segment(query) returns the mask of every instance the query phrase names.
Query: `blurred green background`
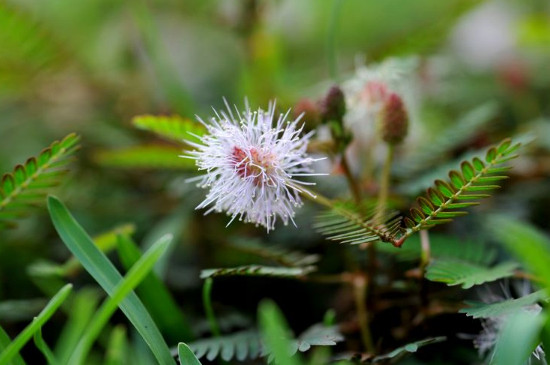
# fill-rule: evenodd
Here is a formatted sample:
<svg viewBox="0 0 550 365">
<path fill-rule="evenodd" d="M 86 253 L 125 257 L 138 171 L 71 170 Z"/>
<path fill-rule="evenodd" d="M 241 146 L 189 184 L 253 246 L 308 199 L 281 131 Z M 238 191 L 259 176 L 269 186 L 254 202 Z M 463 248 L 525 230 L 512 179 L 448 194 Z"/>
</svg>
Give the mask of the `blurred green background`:
<svg viewBox="0 0 550 365">
<path fill-rule="evenodd" d="M 539 135 L 531 156 L 518 163 L 517 182 L 501 200 L 545 229 L 549 229 L 550 165 L 550 3 L 546 0 L 383 0 L 183 0 L 97 0 L 65 1 L 1 0 L 0 11 L 0 171 L 6 172 L 72 131 L 82 136 L 81 146 L 68 179 L 56 190 L 90 233 L 98 234 L 124 223 L 135 224 L 135 238 L 145 246 L 167 231 L 176 234 L 177 243 L 164 276 L 178 297 L 185 297 L 184 312 L 201 317 L 199 269 L 206 267 L 250 263 L 244 255 L 225 249 L 216 236 L 225 234 L 225 215 L 203 216 L 193 210 L 204 194 L 183 181 L 193 173 L 187 169 L 124 168 L 116 165 L 101 153 L 143 144 L 173 146 L 131 126 L 131 117 L 141 114 L 177 114 L 194 120 L 195 113 L 205 118 L 223 104 L 222 97 L 240 106 L 247 97 L 253 107 L 265 105 L 275 98 L 283 108 L 291 107 L 303 98 L 319 98 L 331 84 L 353 78 L 356 68 L 390 58 L 416 56 L 419 65 L 415 75 L 420 81 L 414 92 L 421 100 L 418 119 L 431 134 L 423 137 L 428 140 L 453 125 L 460 115 L 490 100 L 496 103 L 499 112 L 450 153 L 451 157 L 510 135 L 527 132 Z M 18 221 L 18 227 L 0 232 L 0 301 L 35 298 L 44 295 L 26 268 L 40 260 L 63 262 L 69 255 L 53 230 L 45 209 L 38 209 L 29 217 Z M 318 238 L 305 221 L 300 230 L 282 229 L 265 238 L 264 231 L 233 224 L 228 231 L 271 241 L 287 242 L 290 236 L 297 246 L 311 247 Z M 38 310 L 27 304 L 28 313 L 0 312 L 0 321 L 13 333 Z M 257 298 L 265 295 L 258 286 L 253 294 L 233 304 L 230 291 L 217 298 L 254 313 Z M 320 305 L 312 315 L 320 319 L 325 307 Z M 289 293 L 302 290 L 289 283 Z M 337 267 L 338 263 L 327 263 L 327 268 Z"/>
</svg>

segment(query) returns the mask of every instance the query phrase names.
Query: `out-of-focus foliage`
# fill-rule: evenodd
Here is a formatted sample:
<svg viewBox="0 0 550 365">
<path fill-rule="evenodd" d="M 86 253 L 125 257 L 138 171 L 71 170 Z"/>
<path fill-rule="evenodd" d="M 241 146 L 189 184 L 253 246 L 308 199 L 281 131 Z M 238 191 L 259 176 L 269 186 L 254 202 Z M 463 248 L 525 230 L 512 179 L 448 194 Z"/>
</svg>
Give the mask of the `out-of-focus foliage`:
<svg viewBox="0 0 550 365">
<path fill-rule="evenodd" d="M 77 147 L 78 136 L 71 134 L 60 141 L 56 141 L 49 147 L 43 150 L 38 157 L 30 157 L 24 164 L 15 166 L 13 172 L 4 174 L 1 181 L 0 188 L 0 228 L 8 224 L 10 220 L 17 218 L 25 214 L 30 205 L 36 204 L 44 200 L 46 190 L 56 185 L 67 171 L 64 167 L 67 163 L 68 159 Z"/>
<path fill-rule="evenodd" d="M 265 363 L 267 357 L 279 364 L 366 363 L 455 364 L 490 362 L 541 363 L 550 346 L 550 322 L 548 318 L 550 199 L 550 4 L 545 0 L 384 0 L 243 0 L 133 1 L 85 0 L 69 4 L 65 1 L 4 0 L 0 4 L 0 171 L 6 172 L 0 186 L 0 229 L 0 250 L 0 363 L 101 364 L 202 363 Z M 181 157 L 204 132 L 212 114 L 224 106 L 224 99 L 240 108 L 247 103 L 254 109 L 276 99 L 278 112 L 305 113 L 305 131 L 316 130 L 308 152 L 328 157 L 314 168 L 330 175 L 312 178 L 315 192 L 328 197 L 327 207 L 317 207 L 313 199 L 297 211 L 296 226 L 278 226 L 270 234 L 236 220 L 228 226 L 226 216 L 194 210 L 205 195 L 187 180 L 197 176 L 195 161 Z M 381 81 L 402 96 L 409 116 L 409 134 L 395 150 L 384 212 L 377 208 L 387 148 L 378 136 L 379 121 L 372 106 Z M 336 82 L 344 89 L 347 111 L 338 136 L 319 121 L 318 99 Z M 348 178 L 356 178 L 362 201 L 352 203 Z M 71 215 L 60 201 L 50 197 L 50 216 L 44 207 L 47 195 L 54 192 L 70 207 Z M 312 326 L 332 307 L 325 324 Z M 365 338 L 365 321 L 372 339 Z"/>
</svg>

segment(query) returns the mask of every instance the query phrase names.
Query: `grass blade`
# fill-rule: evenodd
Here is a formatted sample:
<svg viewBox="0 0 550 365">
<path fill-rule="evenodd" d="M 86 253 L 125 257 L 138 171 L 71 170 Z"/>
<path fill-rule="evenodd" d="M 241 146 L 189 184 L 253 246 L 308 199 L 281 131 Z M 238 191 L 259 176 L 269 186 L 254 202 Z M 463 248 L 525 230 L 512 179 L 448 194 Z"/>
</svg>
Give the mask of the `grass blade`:
<svg viewBox="0 0 550 365">
<path fill-rule="evenodd" d="M 0 353 L 11 343 L 11 339 L 1 326 L 0 327 Z M 17 353 L 12 359 L 12 364 L 15 365 L 25 365 L 25 363 L 21 356 Z"/>
<path fill-rule="evenodd" d="M 186 341 L 194 337 L 192 330 L 172 296 L 164 284 L 153 271 L 146 276 L 136 290 L 145 305 L 163 333 L 170 339 L 176 339 L 180 341 Z M 121 263 L 127 270 L 138 261 L 142 254 L 139 248 L 128 235 L 124 234 L 118 236 L 117 240 L 118 252 Z"/>
<path fill-rule="evenodd" d="M 207 278 L 204 283 L 202 296 L 204 309 L 213 335 L 218 337 L 222 335 L 218 324 L 216 319 L 212 304 L 212 300 L 211 296 L 213 284 L 213 278 Z"/>
<path fill-rule="evenodd" d="M 67 364 L 71 355 L 79 340 L 84 333 L 98 305 L 99 299 L 99 290 L 95 288 L 92 289 L 82 289 L 74 295 L 71 303 L 71 309 L 69 312 L 69 317 L 57 341 L 54 353 L 59 362 L 63 364 Z"/>
<path fill-rule="evenodd" d="M 82 364 L 93 344 L 117 308 L 126 297 L 145 277 L 152 269 L 155 263 L 158 259 L 166 250 L 171 240 L 171 236 L 165 236 L 155 243 L 136 263 L 122 280 L 115 288 L 110 296 L 102 305 L 98 310 L 91 321 L 89 326 L 78 344 L 69 361 L 72 364 Z"/>
<path fill-rule="evenodd" d="M 181 365 L 201 365 L 200 361 L 197 358 L 194 354 L 192 350 L 184 343 L 179 343 L 178 346 L 178 354 L 180 362 Z"/>
<path fill-rule="evenodd" d="M 520 310 L 509 317 L 498 337 L 495 347 L 495 351 L 490 363 L 491 365 L 506 364 L 522 364 L 529 363 L 528 360 L 540 340 L 539 334 L 543 326 L 546 319 L 544 315 L 531 313 Z"/>
<path fill-rule="evenodd" d="M 4 350 L 0 355 L 0 365 L 8 364 L 19 352 L 24 345 L 31 339 L 35 332 L 39 330 L 49 319 L 67 298 L 72 289 L 72 284 L 67 284 L 52 298 L 46 306 L 34 319 Z"/>
<path fill-rule="evenodd" d="M 40 327 L 34 334 L 34 342 L 36 346 L 42 353 L 46 359 L 48 364 L 49 365 L 61 365 L 58 361 L 50 348 L 44 340 L 42 336 L 42 332 Z"/>
<path fill-rule="evenodd" d="M 106 365 L 121 365 L 125 364 L 125 359 L 128 352 L 128 347 L 126 339 L 126 328 L 121 325 L 117 325 L 111 332 L 109 339 L 109 344 L 106 355 L 105 362 Z"/>
<path fill-rule="evenodd" d="M 276 365 L 301 365 L 303 364 L 298 355 L 292 356 L 292 345 L 289 328 L 283 315 L 275 303 L 271 301 L 263 301 L 259 307 L 259 317 L 262 334 L 266 346 L 273 357 Z"/>
<path fill-rule="evenodd" d="M 48 199 L 48 208 L 53 223 L 58 233 L 68 248 L 80 261 L 83 266 L 109 295 L 113 295 L 116 287 L 122 279 L 121 275 L 107 258 L 94 244 L 90 237 L 76 221 L 64 205 L 56 198 L 51 195 Z M 135 293 L 130 293 L 120 304 L 121 309 L 143 338 L 150 348 L 160 364 L 174 364 L 173 360 L 168 347 L 152 318 Z"/>
</svg>

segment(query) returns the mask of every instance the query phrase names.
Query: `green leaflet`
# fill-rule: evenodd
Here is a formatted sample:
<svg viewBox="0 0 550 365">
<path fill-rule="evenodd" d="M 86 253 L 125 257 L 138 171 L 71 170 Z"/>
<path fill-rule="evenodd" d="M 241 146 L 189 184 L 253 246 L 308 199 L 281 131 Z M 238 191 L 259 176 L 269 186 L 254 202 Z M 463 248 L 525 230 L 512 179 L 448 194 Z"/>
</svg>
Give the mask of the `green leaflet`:
<svg viewBox="0 0 550 365">
<path fill-rule="evenodd" d="M 499 215 L 490 217 L 487 222 L 487 228 L 509 252 L 522 262 L 524 266 L 539 278 L 542 282 L 542 287 L 548 290 L 550 287 L 550 239 L 541 232 L 532 226 L 507 216 Z"/>
<path fill-rule="evenodd" d="M 327 326 L 323 324 L 315 324 L 302 333 L 292 344 L 292 349 L 293 353 L 298 351 L 303 352 L 308 351 L 313 346 L 333 346 L 344 340 L 343 335 L 338 332 L 337 326 Z"/>
<path fill-rule="evenodd" d="M 230 247 L 243 252 L 252 254 L 274 262 L 283 266 L 290 267 L 302 267 L 316 264 L 320 260 L 320 256 L 316 254 L 308 254 L 298 251 L 287 249 L 284 244 L 270 245 L 260 240 L 248 238 L 249 237 L 238 237 L 229 242 Z"/>
<path fill-rule="evenodd" d="M 234 359 L 241 361 L 263 357 L 269 355 L 269 351 L 265 347 L 263 338 L 257 330 L 250 329 L 226 335 L 197 340 L 188 345 L 199 359 L 205 357 L 207 360 L 212 361 L 219 357 L 225 361 L 230 361 Z M 342 335 L 338 331 L 337 326 L 327 326 L 320 324 L 315 324 L 302 333 L 298 338 L 294 339 L 288 338 L 288 354 L 292 355 L 298 352 L 305 352 L 311 349 L 312 346 L 333 346 L 344 339 Z"/>
<path fill-rule="evenodd" d="M 199 359 L 205 357 L 209 362 L 220 356 L 224 361 L 230 361 L 234 359 L 241 361 L 248 359 L 255 359 L 262 354 L 262 345 L 259 334 L 256 330 L 247 330 L 223 336 L 197 340 L 189 344 L 190 348 Z"/>
<path fill-rule="evenodd" d="M 361 353 L 354 353 L 337 356 L 337 359 L 343 361 L 336 364 L 343 364 L 348 365 L 362 363 L 376 364 L 379 363 L 383 364 L 396 363 L 400 363 L 397 361 L 406 356 L 416 352 L 422 347 L 428 345 L 445 341 L 447 338 L 443 336 L 439 337 L 428 338 L 418 341 L 412 342 L 397 348 L 390 352 L 385 354 L 376 356 L 372 358 L 369 356 L 365 359 Z M 342 362 L 347 360 L 351 361 L 353 362 Z"/>
<path fill-rule="evenodd" d="M 429 338 L 413 342 L 400 347 L 384 355 L 377 356 L 373 359 L 373 363 L 382 362 L 386 361 L 390 359 L 400 358 L 408 354 L 417 352 L 419 348 L 427 345 L 442 342 L 446 340 L 447 337 L 441 336 L 439 337 Z"/>
<path fill-rule="evenodd" d="M 133 169 L 167 169 L 191 171 L 196 171 L 196 167 L 193 160 L 179 157 L 182 153 L 182 149 L 177 147 L 161 145 L 147 145 L 143 146 L 136 146 L 115 150 L 108 150 L 98 151 L 93 158 L 101 165 L 111 167 Z"/>
<path fill-rule="evenodd" d="M 362 244 L 380 240 L 391 243 L 395 246 L 400 246 L 399 240 L 401 231 L 401 217 L 398 217 L 395 212 L 391 212 L 379 218 L 376 209 L 372 207 L 361 208 L 349 203 L 336 202 L 328 209 L 320 213 L 316 218 L 314 228 L 322 234 L 327 236 L 327 239 L 351 245 Z"/>
<path fill-rule="evenodd" d="M 257 265 L 247 265 L 231 268 L 223 268 L 202 270 L 200 278 L 204 279 L 219 276 L 262 276 L 277 277 L 298 278 L 308 274 L 315 270 L 314 266 L 300 267 L 272 267 Z"/>
<path fill-rule="evenodd" d="M 189 119 L 185 119 L 175 115 L 170 116 L 154 115 L 141 115 L 133 118 L 132 123 L 136 128 L 152 132 L 165 139 L 181 143 L 193 136 L 200 136 L 204 134 L 205 130 L 204 126 Z"/>
<path fill-rule="evenodd" d="M 470 306 L 459 310 L 460 313 L 464 313 L 468 316 L 475 318 L 483 318 L 500 317 L 515 312 L 524 307 L 532 305 L 540 301 L 548 301 L 550 298 L 543 289 L 520 298 L 504 300 L 499 302 L 489 304 L 480 302 L 469 301 L 465 302 Z"/>
<path fill-rule="evenodd" d="M 493 267 L 488 267 L 468 262 L 451 259 L 435 259 L 427 267 L 425 276 L 428 280 L 446 283 L 451 286 L 456 285 L 461 285 L 463 289 L 467 289 L 473 286 L 497 280 L 505 277 L 509 277 L 513 275 L 515 270 L 519 265 L 513 262 L 508 262 L 499 264 Z"/>
<path fill-rule="evenodd" d="M 23 165 L 18 165 L 14 168 L 13 172 L 4 174 L 0 183 L 0 228 L 4 227 L 9 224 L 11 220 L 18 218 L 26 214 L 28 210 L 31 206 L 42 202 L 47 192 L 47 190 L 57 185 L 61 180 L 66 171 L 65 167 L 70 160 L 69 158 L 78 147 L 79 136 L 75 134 L 70 134 L 62 140 L 53 142 L 49 147 L 45 149 L 36 157 L 30 157 Z"/>
</svg>

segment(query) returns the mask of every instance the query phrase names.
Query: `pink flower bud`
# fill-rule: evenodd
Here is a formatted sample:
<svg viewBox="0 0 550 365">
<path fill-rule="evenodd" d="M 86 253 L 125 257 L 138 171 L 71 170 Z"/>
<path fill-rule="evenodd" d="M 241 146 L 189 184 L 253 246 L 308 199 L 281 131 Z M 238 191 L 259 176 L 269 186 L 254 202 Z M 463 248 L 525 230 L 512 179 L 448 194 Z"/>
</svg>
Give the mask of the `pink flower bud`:
<svg viewBox="0 0 550 365">
<path fill-rule="evenodd" d="M 380 113 L 380 128 L 382 139 L 389 144 L 400 144 L 407 135 L 408 125 L 408 115 L 402 99 L 397 93 L 391 93 L 385 100 Z"/>
<path fill-rule="evenodd" d="M 319 108 L 321 116 L 323 122 L 328 122 L 332 120 L 336 121 L 341 123 L 346 112 L 346 107 L 345 100 L 343 92 L 339 86 L 332 86 L 329 90 L 325 97 L 320 101 Z"/>
</svg>

